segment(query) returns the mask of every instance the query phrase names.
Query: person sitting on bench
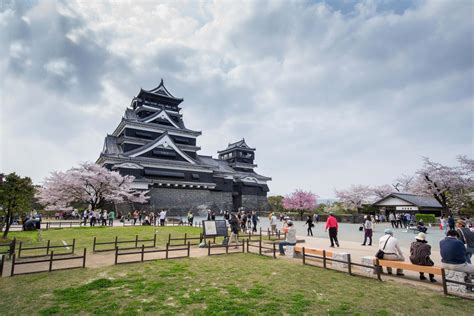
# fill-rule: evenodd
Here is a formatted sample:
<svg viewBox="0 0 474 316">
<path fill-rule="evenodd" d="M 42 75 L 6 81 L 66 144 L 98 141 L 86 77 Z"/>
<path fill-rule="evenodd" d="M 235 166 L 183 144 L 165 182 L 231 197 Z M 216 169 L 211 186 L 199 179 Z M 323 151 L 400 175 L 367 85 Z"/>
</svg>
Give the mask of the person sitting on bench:
<svg viewBox="0 0 474 316">
<path fill-rule="evenodd" d="M 295 246 L 297 241 L 296 236 L 296 229 L 293 224 L 291 220 L 289 220 L 286 222 L 288 229 L 285 241 L 279 243 L 279 247 L 280 255 L 284 256 L 285 254 L 284 246 Z"/>
<path fill-rule="evenodd" d="M 416 237 L 416 241 L 411 244 L 410 251 L 410 259 L 411 263 L 415 265 L 428 266 L 433 266 L 434 264 L 430 257 L 431 253 L 431 246 L 427 243 L 426 239 L 426 235 L 421 231 Z M 420 280 L 427 280 L 423 272 L 419 272 L 420 276 Z M 429 274 L 430 282 L 437 282 L 434 278 L 434 274 Z"/>
<path fill-rule="evenodd" d="M 380 238 L 379 243 L 379 249 L 384 252 L 383 258 L 384 260 L 399 261 L 403 261 L 405 260 L 397 239 L 393 237 L 393 233 L 392 229 L 388 228 L 384 230 L 385 235 Z M 397 268 L 397 276 L 403 276 L 403 270 Z M 392 275 L 392 268 L 387 267 L 387 273 Z"/>
<path fill-rule="evenodd" d="M 420 221 L 418 223 L 417 230 L 420 232 L 425 233 L 427 232 L 427 228 L 424 224 L 424 223 L 422 219 L 420 219 Z"/>
</svg>

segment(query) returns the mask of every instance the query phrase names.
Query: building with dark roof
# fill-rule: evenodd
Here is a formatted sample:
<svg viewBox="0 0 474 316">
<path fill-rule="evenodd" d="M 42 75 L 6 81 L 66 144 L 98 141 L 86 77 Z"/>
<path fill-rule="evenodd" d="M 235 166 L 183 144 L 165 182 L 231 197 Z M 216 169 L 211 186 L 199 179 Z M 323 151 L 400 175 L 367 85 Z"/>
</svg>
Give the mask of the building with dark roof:
<svg viewBox="0 0 474 316">
<path fill-rule="evenodd" d="M 406 193 L 392 193 L 388 195 L 372 204 L 372 206 L 378 207 L 385 210 L 387 212 L 403 212 L 422 213 L 426 213 L 435 214 L 436 216 L 440 216 L 443 209 L 441 205 L 434 197 L 428 196 L 424 196 Z"/>
<path fill-rule="evenodd" d="M 259 174 L 254 171 L 255 148 L 248 146 L 245 139 L 228 144 L 227 148 L 218 152 L 218 159 L 197 154 L 201 149 L 197 144 L 197 139 L 202 132 L 186 129 L 179 105 L 184 99 L 175 97 L 168 91 L 161 80 L 160 84 L 152 90 L 140 89 L 138 95 L 132 99 L 130 107 L 126 109 L 122 119 L 112 134 L 106 136 L 103 149 L 96 163 L 126 175 L 135 176 L 134 188 L 150 192 L 150 208 L 155 209 L 165 208 L 181 214 L 191 209 L 235 210 L 241 208 L 256 210 L 268 210 L 267 193 L 269 189 L 267 183 L 271 178 Z"/>
</svg>

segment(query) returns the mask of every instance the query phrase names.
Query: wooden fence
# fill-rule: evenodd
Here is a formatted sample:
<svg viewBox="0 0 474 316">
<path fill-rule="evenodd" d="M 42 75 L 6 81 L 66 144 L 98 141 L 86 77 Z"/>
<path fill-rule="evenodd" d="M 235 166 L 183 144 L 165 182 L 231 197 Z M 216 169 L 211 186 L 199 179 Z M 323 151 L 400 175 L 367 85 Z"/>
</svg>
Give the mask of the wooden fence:
<svg viewBox="0 0 474 316">
<path fill-rule="evenodd" d="M 9 259 L 14 254 L 16 245 L 16 238 L 15 238 L 9 242 L 0 243 L 0 254 L 3 258 L 4 255 L 8 255 Z M 1 249 L 2 247 L 4 250 Z"/>
<path fill-rule="evenodd" d="M 186 258 L 190 257 L 190 241 L 185 247 L 179 248 L 170 248 L 170 246 L 167 242 L 165 249 L 152 249 L 146 250 L 146 246 L 142 245 L 139 251 L 123 251 L 125 249 L 119 249 L 118 246 L 115 250 L 115 258 L 114 263 L 115 265 L 119 264 L 134 263 L 149 261 L 168 259 Z M 140 255 L 140 260 L 129 261 L 119 262 L 119 257 L 124 256 L 129 256 L 131 255 Z M 153 253 L 165 253 L 165 258 L 145 259 L 145 255 Z M 186 255 L 184 256 L 170 257 L 169 254 L 171 252 L 176 252 L 178 251 L 186 251 Z"/>
<path fill-rule="evenodd" d="M 55 249 L 62 248 L 68 249 L 70 247 L 72 248 L 70 252 L 64 253 L 58 253 L 55 255 L 65 255 L 74 254 L 75 248 L 75 239 L 73 239 L 72 244 L 68 245 L 69 244 L 57 245 L 51 245 L 51 241 L 49 240 L 47 241 L 47 245 L 45 246 L 27 247 L 23 247 L 23 243 L 21 242 L 19 243 L 18 256 L 17 258 L 28 258 L 43 257 L 49 255 L 51 249 Z M 45 254 L 41 254 L 25 256 L 21 254 L 26 251 L 42 250 L 42 248 L 46 250 Z"/>
<path fill-rule="evenodd" d="M 199 245 L 204 239 L 204 238 L 202 233 L 200 233 L 199 237 L 188 237 L 187 233 L 185 233 L 184 236 L 184 238 L 173 238 L 171 234 L 169 234 L 168 242 L 169 246 L 178 246 L 185 245 L 189 242 L 191 241 L 191 245 Z M 173 240 L 174 242 L 179 241 L 179 243 L 174 245 Z M 213 240 L 215 244 L 215 237 L 213 237 Z"/>
<path fill-rule="evenodd" d="M 61 270 L 65 270 L 79 268 L 85 268 L 86 260 L 86 248 L 84 248 L 82 256 L 64 257 L 65 256 L 55 257 L 54 251 L 50 251 L 49 258 L 45 259 L 30 260 L 22 261 L 17 261 L 16 255 L 13 254 L 11 265 L 11 272 L 10 276 L 18 275 L 23 274 L 30 274 L 35 273 L 56 271 Z M 49 266 L 47 270 L 39 270 L 27 272 L 15 272 L 15 268 L 20 265 L 30 265 L 41 264 L 44 263 L 49 263 Z M 66 261 L 68 260 L 82 260 L 81 265 L 77 266 L 58 268 L 54 268 L 53 265 L 54 262 L 62 261 Z M 3 261 L 2 263 L 2 272 L 3 270 Z"/>
<path fill-rule="evenodd" d="M 144 247 L 147 248 L 152 248 L 156 247 L 156 233 L 155 233 L 152 239 L 139 239 L 138 235 L 135 236 L 137 237 L 133 240 L 118 240 L 118 236 L 116 236 L 114 241 L 108 242 L 97 242 L 97 239 L 94 235 L 93 246 L 93 252 L 97 252 L 114 251 L 117 249 L 119 244 L 134 244 L 134 246 L 132 247 L 124 247 L 119 249 L 124 250 L 138 249 L 139 247 L 139 243 L 146 242 L 153 242 L 153 245 L 149 245 Z M 112 245 L 115 247 L 111 248 L 101 249 L 97 249 L 98 245 L 102 246 L 103 245 Z"/>
</svg>

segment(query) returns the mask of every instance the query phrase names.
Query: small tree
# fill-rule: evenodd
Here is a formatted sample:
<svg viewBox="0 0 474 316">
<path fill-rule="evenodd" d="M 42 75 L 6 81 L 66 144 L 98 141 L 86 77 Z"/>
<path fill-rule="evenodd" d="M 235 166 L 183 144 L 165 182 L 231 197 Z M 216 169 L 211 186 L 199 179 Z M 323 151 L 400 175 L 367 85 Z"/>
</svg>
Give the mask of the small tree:
<svg viewBox="0 0 474 316">
<path fill-rule="evenodd" d="M 371 189 L 372 191 L 372 195 L 377 199 L 381 199 L 392 193 L 394 190 L 394 188 L 392 186 L 388 185 L 379 185 L 381 186 L 376 186 Z"/>
<path fill-rule="evenodd" d="M 14 173 L 11 173 L 5 177 L 3 182 L 0 182 L 0 199 L 1 213 L 3 213 L 3 220 L 0 226 L 1 230 L 4 226 L 3 238 L 7 238 L 14 214 L 20 215 L 30 209 L 35 190 L 30 178 L 26 177 L 22 178 Z"/>
<path fill-rule="evenodd" d="M 307 192 L 300 190 L 296 190 L 296 191 L 285 197 L 282 202 L 284 209 L 289 210 L 296 210 L 299 214 L 302 221 L 303 217 L 305 211 L 312 210 L 316 207 L 316 203 L 318 196 L 309 191 Z"/>
<path fill-rule="evenodd" d="M 276 196 L 269 196 L 268 198 L 268 202 L 270 206 L 272 211 L 275 212 L 279 213 L 283 212 L 284 209 L 282 203 L 284 197 L 280 195 Z"/>
<path fill-rule="evenodd" d="M 46 179 L 43 186 L 38 192 L 37 197 L 41 204 L 51 208 L 62 208 L 69 207 L 75 203 L 85 203 L 89 205 L 92 211 L 103 206 L 107 202 L 115 202 L 119 203 L 125 201 L 141 203 L 147 202 L 146 191 L 136 191 L 130 188 L 134 178 L 133 176 L 122 176 L 118 172 L 112 171 L 93 163 L 83 163 L 77 168 L 73 168 L 65 172 L 54 172 L 50 177 Z"/>
</svg>

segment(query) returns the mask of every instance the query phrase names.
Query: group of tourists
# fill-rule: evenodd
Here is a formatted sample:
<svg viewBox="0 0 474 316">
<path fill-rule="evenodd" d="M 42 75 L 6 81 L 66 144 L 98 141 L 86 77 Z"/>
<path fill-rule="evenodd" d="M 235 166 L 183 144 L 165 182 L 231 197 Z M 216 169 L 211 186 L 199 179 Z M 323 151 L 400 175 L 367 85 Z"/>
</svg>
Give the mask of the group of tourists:
<svg viewBox="0 0 474 316">
<path fill-rule="evenodd" d="M 237 248 L 239 243 L 238 239 L 238 235 L 240 231 L 245 232 L 257 232 L 257 224 L 259 220 L 258 216 L 255 211 L 240 211 L 236 213 L 225 212 L 224 219 L 227 220 L 230 227 L 231 234 L 228 242 L 229 246 L 233 243 L 235 244 L 235 248 Z"/>
<path fill-rule="evenodd" d="M 109 211 L 100 209 L 92 210 L 93 209 L 88 210 L 87 209 L 83 211 L 82 218 L 82 226 L 86 226 L 88 222 L 90 226 L 95 226 L 100 224 L 102 226 L 113 226 L 113 222 L 116 216 L 114 211 L 113 210 Z"/>
<path fill-rule="evenodd" d="M 441 266 L 446 269 L 466 273 L 465 280 L 469 284 L 474 273 L 474 267 L 471 262 L 471 258 L 474 251 L 474 228 L 470 222 L 471 227 L 468 227 L 465 220 L 461 219 L 455 222 L 455 226 L 448 230 L 445 238 L 440 241 Z M 398 240 L 394 236 L 393 229 L 387 228 L 379 241 L 379 251 L 376 256 L 381 259 L 396 261 L 404 261 L 405 258 L 400 248 Z M 424 266 L 433 266 L 434 262 L 431 258 L 431 247 L 426 239 L 426 234 L 420 231 L 411 245 L 409 259 L 412 264 Z M 404 275 L 402 269 L 397 269 L 396 274 L 402 276 Z M 436 282 L 433 274 L 429 274 L 429 281 Z M 424 273 L 420 272 L 420 280 L 426 280 Z M 392 269 L 387 267 L 387 273 L 392 274 Z M 468 290 L 472 290 L 471 286 Z"/>
<path fill-rule="evenodd" d="M 398 213 L 391 212 L 388 217 L 388 219 L 391 224 L 392 228 L 396 229 L 401 228 L 408 228 L 409 226 L 413 226 L 416 221 L 415 217 L 411 214 L 407 212 L 405 214 L 397 212 Z"/>
<path fill-rule="evenodd" d="M 123 222 L 127 221 L 132 223 L 134 225 L 140 224 L 144 226 L 165 226 L 167 212 L 163 208 L 160 212 L 148 211 L 149 212 L 144 211 L 134 210 L 133 212 L 129 212 L 126 216 L 121 218 L 122 223 Z"/>
</svg>

